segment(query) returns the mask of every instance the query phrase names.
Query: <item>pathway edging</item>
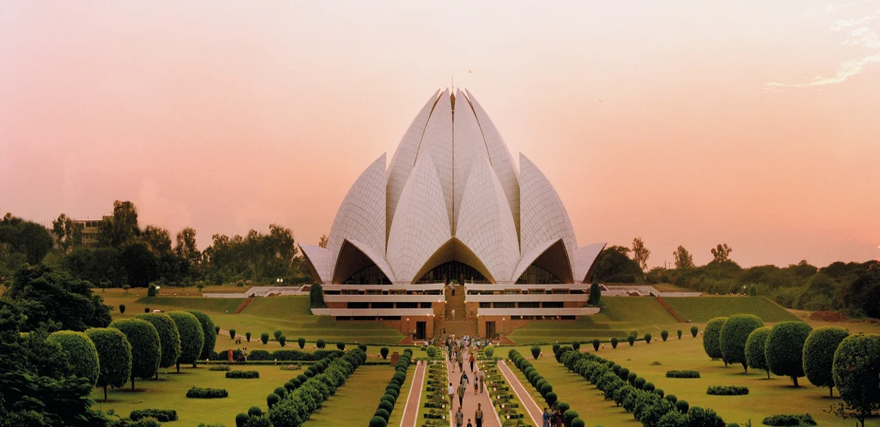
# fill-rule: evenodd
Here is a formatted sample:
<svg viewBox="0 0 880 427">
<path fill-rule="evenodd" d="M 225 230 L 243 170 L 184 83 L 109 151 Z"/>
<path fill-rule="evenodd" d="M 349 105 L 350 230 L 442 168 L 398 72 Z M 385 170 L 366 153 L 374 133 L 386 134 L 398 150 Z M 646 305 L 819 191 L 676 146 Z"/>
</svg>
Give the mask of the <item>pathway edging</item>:
<svg viewBox="0 0 880 427">
<path fill-rule="evenodd" d="M 522 402 L 526 409 L 535 426 L 539 426 L 542 425 L 540 421 L 543 413 L 538 405 L 519 380 L 502 359 L 498 363 L 499 369 L 513 390 L 518 399 Z M 526 398 L 525 400 L 518 390 L 518 388 L 522 390 Z M 536 412 L 533 412 L 533 408 Z"/>
<path fill-rule="evenodd" d="M 427 364 L 421 361 L 417 363 L 416 369 L 413 375 L 412 385 L 411 385 L 404 408 L 400 426 L 403 427 L 415 427 L 417 423 L 417 419 L 422 389 L 424 381 L 424 377 Z M 410 402 L 413 396 L 413 392 L 416 388 L 416 383 L 418 383 L 418 390 L 415 395 L 415 403 L 413 406 L 414 413 L 412 417 L 413 419 L 410 424 L 407 424 L 408 411 L 410 410 Z"/>
</svg>

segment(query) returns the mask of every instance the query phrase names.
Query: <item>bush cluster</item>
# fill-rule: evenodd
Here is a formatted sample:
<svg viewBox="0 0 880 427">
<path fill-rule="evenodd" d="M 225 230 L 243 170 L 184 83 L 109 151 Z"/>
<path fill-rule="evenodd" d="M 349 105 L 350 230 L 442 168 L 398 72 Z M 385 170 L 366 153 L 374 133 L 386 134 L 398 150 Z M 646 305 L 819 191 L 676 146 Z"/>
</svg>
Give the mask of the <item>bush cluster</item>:
<svg viewBox="0 0 880 427">
<path fill-rule="evenodd" d="M 228 397 L 228 393 L 225 389 L 205 388 L 200 388 L 195 386 L 187 391 L 186 396 L 188 398 L 223 398 Z"/>
<path fill-rule="evenodd" d="M 750 393 L 748 387 L 740 386 L 709 386 L 707 390 L 707 395 L 720 395 L 724 396 L 729 395 L 746 395 Z"/>
<path fill-rule="evenodd" d="M 335 351 L 326 353 L 326 357 L 309 366 L 303 374 L 291 379 L 281 387 L 276 388 L 267 398 L 269 409 L 268 425 L 272 425 L 276 427 L 297 427 L 310 418 L 311 414 L 322 407 L 324 401 L 335 393 L 338 387 L 342 386 L 354 370 L 366 361 L 366 355 L 361 349 L 355 349 L 344 353 Z M 255 418 L 251 417 L 249 423 L 253 422 Z"/>
<path fill-rule="evenodd" d="M 633 414 L 634 418 L 646 426 L 695 427 L 725 427 L 724 421 L 713 410 L 690 406 L 686 401 L 679 400 L 673 395 L 666 395 L 661 389 L 655 389 L 653 384 L 624 367 L 590 353 L 566 352 L 559 357 L 559 361 L 569 369 L 593 384 L 603 393 L 606 400 L 611 400 L 625 411 Z"/>
<path fill-rule="evenodd" d="M 406 349 L 395 366 L 395 372 L 392 377 L 382 396 L 372 419 L 369 425 L 386 425 L 394 408 L 399 395 L 400 388 L 404 385 L 408 368 L 411 362 L 413 351 L 410 349 Z M 436 353 L 436 348 L 432 346 L 428 346 L 429 351 L 433 348 Z"/>
<path fill-rule="evenodd" d="M 700 378 L 700 373 L 695 370 L 671 370 L 666 372 L 666 378 Z"/>
<path fill-rule="evenodd" d="M 813 425 L 817 425 L 816 421 L 809 414 L 799 415 L 774 415 L 763 419 L 762 424 L 772 426 L 790 426 Z"/>
<path fill-rule="evenodd" d="M 540 393 L 550 407 L 563 411 L 563 415 L 566 425 L 573 426 L 582 426 L 585 424 L 576 411 L 570 409 L 570 407 L 567 403 L 559 401 L 558 396 L 553 390 L 552 385 L 540 375 L 531 363 L 516 350 L 512 349 L 508 354 L 511 361 L 516 367 L 520 369 L 530 382 Z M 570 358 L 566 355 L 577 354 L 590 354 L 588 353 L 581 353 L 570 346 L 560 347 L 554 346 L 554 354 L 557 360 L 561 362 L 563 359 Z"/>
<path fill-rule="evenodd" d="M 143 418 L 155 418 L 157 421 L 164 422 L 176 421 L 178 418 L 175 410 L 151 409 L 142 409 L 133 411 L 130 413 L 129 418 L 133 421 L 137 421 Z"/>
<path fill-rule="evenodd" d="M 252 379 L 259 378 L 259 371 L 230 371 L 225 374 L 226 378 L 235 379 Z"/>
<path fill-rule="evenodd" d="M 313 352 L 309 352 L 298 350 L 286 350 L 278 350 L 271 352 L 264 350 L 253 350 L 248 355 L 248 361 L 270 361 L 274 360 L 283 361 L 318 361 L 327 357 L 331 354 L 336 354 L 337 357 L 343 356 L 344 352 L 337 350 L 316 350 Z"/>
<path fill-rule="evenodd" d="M 231 369 L 229 365 L 224 363 L 225 364 L 213 364 L 209 366 L 209 371 L 230 371 L 230 368 Z"/>
</svg>

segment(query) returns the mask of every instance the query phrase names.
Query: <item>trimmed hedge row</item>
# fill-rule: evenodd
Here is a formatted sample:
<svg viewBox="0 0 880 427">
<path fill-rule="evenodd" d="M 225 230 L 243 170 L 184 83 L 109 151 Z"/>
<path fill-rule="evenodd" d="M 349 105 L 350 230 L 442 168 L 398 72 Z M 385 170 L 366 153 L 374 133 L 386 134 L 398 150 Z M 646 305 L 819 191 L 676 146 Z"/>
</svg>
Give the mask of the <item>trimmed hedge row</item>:
<svg viewBox="0 0 880 427">
<path fill-rule="evenodd" d="M 278 350 L 271 352 L 264 350 L 253 350 L 248 355 L 248 360 L 251 361 L 318 361 L 324 359 L 332 354 L 336 354 L 337 358 L 345 354 L 342 350 L 316 350 L 312 352 L 308 352 L 294 349 L 295 350 Z M 220 352 L 221 358 L 226 358 L 226 352 Z"/>
<path fill-rule="evenodd" d="M 394 408 L 399 395 L 400 388 L 403 386 L 406 379 L 406 374 L 412 358 L 413 353 L 411 349 L 406 349 L 395 366 L 395 372 L 385 390 L 384 394 L 381 398 L 373 417 L 370 421 L 370 426 L 374 426 L 385 427 Z"/>
<path fill-rule="evenodd" d="M 686 401 L 679 400 L 673 395 L 666 395 L 662 389 L 654 389 L 654 385 L 635 373 L 613 362 L 589 353 L 582 353 L 560 349 L 559 362 L 566 366 L 569 370 L 578 374 L 596 386 L 604 395 L 606 400 L 612 400 L 626 411 L 632 413 L 635 419 L 648 426 L 725 427 L 724 421 L 713 410 L 690 406 Z"/>
<path fill-rule="evenodd" d="M 235 379 L 252 379 L 259 378 L 259 371 L 230 371 L 225 374 L 226 378 Z"/>
<path fill-rule="evenodd" d="M 156 419 L 157 421 L 164 422 L 176 421 L 178 418 L 175 410 L 151 409 L 133 410 L 128 417 L 133 421 L 137 421 L 143 418 L 151 417 Z"/>
<path fill-rule="evenodd" d="M 186 396 L 188 398 L 223 398 L 228 397 L 228 393 L 225 389 L 205 388 L 200 388 L 195 386 L 187 391 Z"/>
<path fill-rule="evenodd" d="M 809 414 L 799 415 L 774 415 L 763 419 L 762 424 L 772 426 L 790 426 L 813 425 L 817 425 L 816 421 Z"/>
<path fill-rule="evenodd" d="M 340 357 L 341 352 L 330 352 L 327 357 L 310 366 L 304 373 L 290 380 L 281 387 L 276 388 L 266 399 L 269 406 L 269 420 L 274 427 L 298 427 L 310 418 L 311 414 L 322 407 L 324 401 L 335 393 L 338 388 L 344 384 L 347 379 L 366 359 L 366 354 L 362 349 L 357 348 L 346 352 Z"/>
<path fill-rule="evenodd" d="M 666 378 L 700 378 L 700 373 L 695 370 L 671 370 L 666 372 Z"/>
<path fill-rule="evenodd" d="M 709 386 L 707 390 L 707 395 L 746 395 L 750 393 L 748 387 L 740 386 Z"/>
<path fill-rule="evenodd" d="M 540 393 L 550 407 L 563 411 L 563 417 L 566 425 L 571 426 L 584 426 L 585 422 L 580 418 L 578 413 L 570 408 L 567 403 L 559 401 L 557 395 L 553 390 L 552 385 L 543 378 L 537 371 L 531 363 L 516 350 L 512 349 L 508 354 L 510 361 L 514 363 L 522 372 L 530 382 Z M 570 346 L 554 348 L 554 354 L 558 362 L 563 354 L 574 353 L 581 354 Z"/>
</svg>

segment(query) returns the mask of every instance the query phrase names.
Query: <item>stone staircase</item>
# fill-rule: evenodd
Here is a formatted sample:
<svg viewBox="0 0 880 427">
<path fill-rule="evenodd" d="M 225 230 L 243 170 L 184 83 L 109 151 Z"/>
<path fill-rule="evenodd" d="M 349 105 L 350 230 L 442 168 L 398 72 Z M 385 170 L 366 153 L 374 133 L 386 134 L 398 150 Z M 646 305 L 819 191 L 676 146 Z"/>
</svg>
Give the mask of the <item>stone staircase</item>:
<svg viewBox="0 0 880 427">
<path fill-rule="evenodd" d="M 451 289 L 446 291 L 446 316 L 443 320 L 438 319 L 437 326 L 437 332 L 441 333 L 445 328 L 446 334 L 452 334 L 458 336 L 462 336 L 467 335 L 472 336 L 476 336 L 476 322 L 472 319 L 467 321 L 467 315 L 465 311 L 465 293 L 464 286 L 459 285 L 454 287 L 454 295 Z"/>
<path fill-rule="evenodd" d="M 452 288 L 455 290 L 446 292 L 446 315 L 445 320 L 450 321 L 458 321 L 465 320 L 466 318 L 464 299 L 465 290 L 463 286 L 459 285 Z"/>
<path fill-rule="evenodd" d="M 444 321 L 442 328 L 445 328 L 446 333 L 460 337 L 466 335 L 473 337 L 476 336 L 477 331 L 476 328 L 476 322 L 472 320 L 461 320 L 457 321 Z"/>
</svg>

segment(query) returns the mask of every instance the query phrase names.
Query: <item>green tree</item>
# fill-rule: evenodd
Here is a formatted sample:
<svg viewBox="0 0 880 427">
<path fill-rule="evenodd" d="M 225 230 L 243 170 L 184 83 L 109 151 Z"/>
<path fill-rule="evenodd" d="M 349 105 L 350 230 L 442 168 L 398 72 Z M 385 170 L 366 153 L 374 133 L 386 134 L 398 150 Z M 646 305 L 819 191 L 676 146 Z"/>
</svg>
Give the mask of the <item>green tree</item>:
<svg viewBox="0 0 880 427">
<path fill-rule="evenodd" d="M 328 238 L 326 234 L 323 234 L 319 239 L 319 241 L 318 246 L 326 249 L 328 244 Z"/>
<path fill-rule="evenodd" d="M 714 359 L 721 358 L 724 362 L 726 368 L 727 362 L 724 358 L 721 348 L 720 339 L 721 331 L 728 318 L 726 317 L 717 317 L 710 320 L 706 325 L 703 335 L 703 344 L 705 352 L 710 358 Z"/>
<path fill-rule="evenodd" d="M 82 232 L 84 228 L 83 224 L 74 221 L 63 213 L 56 219 L 52 223 L 52 232 L 55 236 L 55 239 L 58 247 L 64 254 L 68 253 L 73 249 L 80 247 L 82 244 Z"/>
<path fill-rule="evenodd" d="M 102 246 L 120 249 L 131 244 L 135 243 L 140 235 L 140 230 L 138 226 L 138 217 L 137 210 L 134 204 L 129 201 L 124 201 L 115 200 L 114 207 L 112 216 L 104 218 L 99 227 L 98 243 Z"/>
<path fill-rule="evenodd" d="M 632 246 L 633 258 L 637 263 L 642 271 L 647 271 L 647 261 L 651 253 L 651 251 L 646 248 L 643 241 L 640 237 L 636 237 L 633 241 Z"/>
<path fill-rule="evenodd" d="M 98 356 L 100 371 L 96 385 L 104 389 L 104 400 L 107 401 L 107 387 L 110 386 L 118 388 L 124 386 L 131 375 L 132 363 L 132 349 L 126 337 L 120 330 L 113 328 L 89 328 L 85 333 L 95 346 Z"/>
<path fill-rule="evenodd" d="M 141 236 L 141 240 L 157 258 L 161 258 L 171 254 L 172 252 L 170 235 L 167 229 L 152 225 L 148 225 Z"/>
<path fill-rule="evenodd" d="M 692 255 L 682 246 L 679 246 L 673 254 L 675 262 L 675 268 L 679 270 L 689 270 L 695 268 Z"/>
<path fill-rule="evenodd" d="M 752 331 L 764 326 L 763 321 L 756 316 L 749 314 L 737 314 L 729 317 L 724 323 L 720 332 L 719 344 L 723 355 L 724 360 L 728 363 L 741 363 L 746 374 L 748 371 L 748 364 L 745 350 L 747 341 Z"/>
<path fill-rule="evenodd" d="M 814 385 L 829 388 L 830 397 L 833 397 L 834 380 L 833 377 L 833 364 L 835 352 L 840 344 L 850 333 L 844 328 L 830 327 L 822 327 L 812 331 L 804 343 L 803 352 L 803 370 L 808 380 Z"/>
<path fill-rule="evenodd" d="M 128 279 L 128 283 L 137 287 L 145 287 L 151 282 L 158 278 L 158 261 L 155 255 L 142 243 L 138 243 L 127 246 L 120 252 L 120 263 L 127 273 Z"/>
<path fill-rule="evenodd" d="M 595 307 L 599 306 L 601 299 L 601 290 L 597 282 L 594 281 L 591 286 L 590 290 L 589 299 L 588 303 Z"/>
<path fill-rule="evenodd" d="M 718 244 L 716 248 L 710 249 L 713 256 L 713 262 L 720 263 L 726 262 L 730 260 L 729 256 L 732 250 L 726 243 L 722 244 Z"/>
<path fill-rule="evenodd" d="M 310 290 L 310 308 L 322 308 L 326 307 L 325 302 L 324 304 L 322 285 L 317 283 L 311 285 Z"/>
<path fill-rule="evenodd" d="M 880 318 L 880 263 L 875 261 L 871 263 L 867 270 L 859 274 L 846 288 L 844 302 L 847 307 L 855 309 L 864 313 L 868 316 L 875 318 Z"/>
<path fill-rule="evenodd" d="M 118 329 L 123 333 L 131 346 L 132 352 L 132 366 L 130 379 L 133 391 L 135 388 L 135 378 L 151 378 L 156 375 L 162 358 L 162 354 L 159 334 L 156 328 L 150 323 L 144 320 L 138 319 L 128 319 L 126 320 L 117 320 L 111 323 L 109 327 Z"/>
<path fill-rule="evenodd" d="M 83 331 L 90 327 L 104 327 L 110 323 L 110 307 L 105 305 L 101 296 L 92 293 L 90 283 L 73 278 L 65 272 L 56 268 L 43 265 L 19 269 L 12 284 L 3 297 L 17 302 L 26 316 L 25 330 L 33 330 L 44 324 L 52 330 L 66 330 Z"/>
<path fill-rule="evenodd" d="M 638 264 L 627 256 L 629 249 L 621 246 L 611 246 L 601 252 L 597 260 L 594 268 L 593 277 L 606 283 L 635 283 L 644 281 L 644 274 Z"/>
<path fill-rule="evenodd" d="M 878 376 L 878 367 L 880 367 L 880 335 L 859 335 L 848 336 L 840 344 L 835 353 L 833 364 L 833 381 L 837 386 L 841 397 L 844 403 L 837 406 L 835 413 L 845 418 L 849 414 L 845 411 L 853 411 L 856 419 L 860 422 L 862 427 L 865 427 L 865 419 L 880 408 L 880 376 Z"/>
<path fill-rule="evenodd" d="M 768 380 L 770 377 L 770 371 L 766 361 L 765 348 L 766 339 L 770 332 L 770 328 L 766 327 L 761 327 L 751 332 L 746 342 L 746 347 L 745 351 L 746 355 L 747 363 L 750 368 L 763 370 L 766 372 Z"/>
<path fill-rule="evenodd" d="M 33 265 L 39 264 L 42 260 L 51 250 L 53 246 L 53 241 L 49 231 L 44 227 L 38 224 L 15 217 L 8 212 L 0 222 L 0 246 L 4 243 L 8 244 L 11 252 L 16 253 L 23 254 L 27 262 Z"/>
<path fill-rule="evenodd" d="M 794 387 L 799 387 L 797 377 L 804 377 L 803 352 L 804 343 L 813 329 L 808 324 L 798 321 L 790 321 L 776 324 L 771 330 L 765 344 L 765 356 L 770 371 L 776 375 L 791 377 Z"/>
<path fill-rule="evenodd" d="M 217 334 L 215 329 L 215 325 L 210 317 L 206 314 L 202 312 L 193 310 L 189 310 L 188 312 L 194 315 L 199 321 L 203 331 L 204 341 L 202 348 L 201 355 L 198 357 L 202 360 L 209 359 L 211 354 L 214 350 Z"/>
<path fill-rule="evenodd" d="M 178 373 L 180 373 L 180 363 L 191 364 L 195 364 L 202 352 L 202 348 L 205 342 L 204 332 L 198 319 L 192 313 L 181 311 L 173 311 L 166 314 L 174 321 L 180 336 L 180 354 L 175 365 Z"/>
<path fill-rule="evenodd" d="M 201 257 L 201 254 L 198 249 L 196 239 L 196 231 L 190 227 L 186 227 L 177 234 L 175 251 L 176 255 L 182 259 L 184 259 L 190 268 L 194 267 L 198 264 Z"/>
<path fill-rule="evenodd" d="M 69 331 L 57 331 L 48 336 L 47 341 L 59 344 L 64 352 L 66 353 L 73 368 L 73 373 L 78 377 L 84 378 L 88 379 L 91 387 L 95 386 L 100 372 L 99 363 L 99 356 L 94 344 L 87 335 L 81 332 Z"/>
</svg>

